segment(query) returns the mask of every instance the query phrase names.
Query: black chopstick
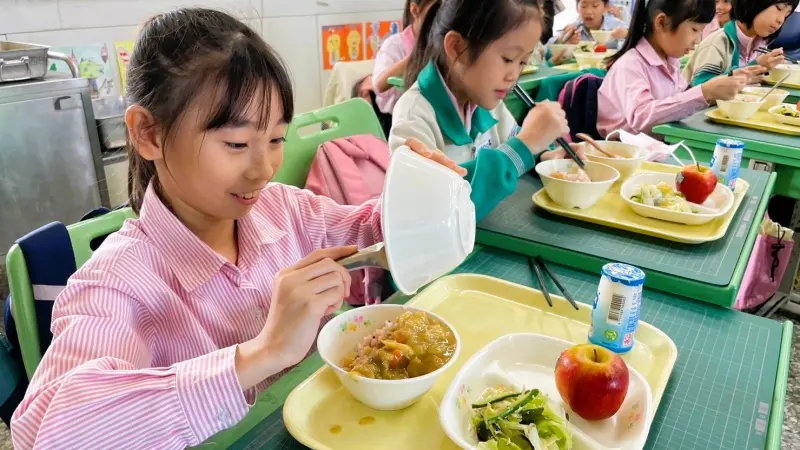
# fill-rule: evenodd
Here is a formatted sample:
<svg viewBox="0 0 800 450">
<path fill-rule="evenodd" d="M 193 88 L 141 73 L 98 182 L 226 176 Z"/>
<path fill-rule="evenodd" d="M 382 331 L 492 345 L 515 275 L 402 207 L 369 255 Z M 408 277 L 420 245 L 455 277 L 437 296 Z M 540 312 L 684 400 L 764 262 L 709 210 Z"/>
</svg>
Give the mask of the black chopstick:
<svg viewBox="0 0 800 450">
<path fill-rule="evenodd" d="M 561 291 L 566 299 L 568 300 L 575 310 L 579 310 L 579 307 L 573 297 L 566 288 L 549 268 L 545 264 L 541 257 L 537 256 L 535 259 L 536 263 L 543 269 Z"/>
<path fill-rule="evenodd" d="M 540 285 L 541 291 L 547 302 L 550 307 L 552 307 L 553 303 L 548 291 L 544 277 L 541 270 L 539 266 L 533 257 L 528 257 L 529 266 L 536 276 Z"/>
<path fill-rule="evenodd" d="M 759 53 L 764 54 L 770 53 L 772 50 L 763 47 L 755 48 L 755 52 Z M 793 64 L 798 64 L 798 60 L 795 58 L 784 54 L 784 59 L 789 62 Z"/>
<path fill-rule="evenodd" d="M 584 170 L 586 169 L 585 164 L 583 161 L 566 141 L 562 138 L 558 138 L 554 141 L 564 149 L 567 154 L 580 168 Z M 535 102 L 519 84 L 515 84 L 513 88 L 514 92 L 526 106 L 529 110 L 535 108 Z"/>
</svg>

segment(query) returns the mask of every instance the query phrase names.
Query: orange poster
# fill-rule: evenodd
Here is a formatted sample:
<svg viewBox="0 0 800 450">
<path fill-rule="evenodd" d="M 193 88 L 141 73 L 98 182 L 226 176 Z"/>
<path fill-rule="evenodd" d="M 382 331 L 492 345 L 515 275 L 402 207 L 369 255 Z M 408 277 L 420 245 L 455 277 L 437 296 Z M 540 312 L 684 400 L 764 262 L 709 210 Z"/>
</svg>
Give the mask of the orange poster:
<svg viewBox="0 0 800 450">
<path fill-rule="evenodd" d="M 351 24 L 331 26 L 326 26 L 322 28 L 322 38 L 323 66 L 324 70 L 331 70 L 336 63 L 342 61 L 357 61 L 364 60 L 363 23 Z"/>
<path fill-rule="evenodd" d="M 402 21 L 381 21 L 377 22 L 366 22 L 366 36 L 367 34 L 366 51 L 367 59 L 374 59 L 377 54 L 378 50 L 384 41 L 391 35 L 399 33 L 402 29 Z"/>
</svg>

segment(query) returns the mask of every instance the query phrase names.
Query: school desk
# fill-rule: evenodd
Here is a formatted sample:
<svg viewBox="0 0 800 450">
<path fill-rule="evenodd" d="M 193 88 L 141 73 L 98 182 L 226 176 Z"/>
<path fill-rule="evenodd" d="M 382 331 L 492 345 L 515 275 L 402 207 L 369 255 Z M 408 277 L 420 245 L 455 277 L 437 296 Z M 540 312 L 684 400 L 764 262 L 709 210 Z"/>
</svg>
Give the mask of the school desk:
<svg viewBox="0 0 800 450">
<path fill-rule="evenodd" d="M 646 283 L 643 295 L 641 319 L 659 328 L 672 338 L 678 348 L 678 359 L 650 430 L 646 450 L 703 449 L 710 448 L 779 449 L 784 412 L 792 332 L 791 323 L 780 323 L 703 303 L 696 302 L 648 288 Z M 319 356 L 314 354 L 265 391 L 243 421 L 235 427 L 217 435 L 198 448 L 267 449 L 293 450 L 305 448 L 291 437 L 282 420 L 282 404 L 294 388 L 323 365 Z M 492 249 L 478 250 L 457 272 L 485 274 L 528 286 L 537 287 L 525 257 Z M 600 273 L 586 273 L 549 263 L 550 268 L 579 302 L 592 304 Z M 409 298 L 395 297 L 391 301 L 403 304 Z M 558 292 L 552 284 L 551 292 Z M 378 442 L 372 448 L 381 448 Z"/>
<path fill-rule="evenodd" d="M 657 126 L 652 131 L 664 136 L 666 142 L 672 144 L 683 141 L 692 149 L 698 160 L 709 163 L 717 140 L 723 136 L 740 140 L 746 144 L 742 166 L 747 168 L 751 160 L 773 164 L 777 178 L 774 194 L 786 196 L 795 199 L 800 199 L 800 138 L 792 136 L 725 125 L 712 122 L 705 117 L 706 111 L 701 111 L 681 121 Z"/>
<path fill-rule="evenodd" d="M 599 273 L 602 265 L 610 261 L 628 263 L 646 270 L 648 288 L 725 307 L 732 307 L 772 192 L 775 179 L 774 174 L 744 169 L 740 175 L 750 186 L 724 237 L 718 240 L 701 244 L 683 244 L 554 215 L 532 205 L 532 195 L 543 187 L 540 179 L 531 175 L 525 175 L 520 179 L 517 190 L 478 225 L 477 242 L 486 247 L 493 247 L 528 255 L 545 255 L 549 260 L 590 273 Z"/>
</svg>

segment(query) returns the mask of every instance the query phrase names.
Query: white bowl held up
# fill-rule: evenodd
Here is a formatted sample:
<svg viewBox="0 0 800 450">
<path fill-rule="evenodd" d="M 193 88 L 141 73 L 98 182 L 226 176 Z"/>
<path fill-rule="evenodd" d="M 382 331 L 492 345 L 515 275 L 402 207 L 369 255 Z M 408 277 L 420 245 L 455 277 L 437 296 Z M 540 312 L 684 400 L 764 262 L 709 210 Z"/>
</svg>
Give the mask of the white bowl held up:
<svg viewBox="0 0 800 450">
<path fill-rule="evenodd" d="M 475 450 L 479 441 L 471 423 L 471 404 L 477 401 L 487 389 L 502 385 L 519 389 L 538 389 L 549 397 L 552 405 L 561 406 L 569 413 L 569 408 L 563 403 L 555 383 L 554 370 L 561 353 L 575 344 L 547 336 L 535 334 L 511 334 L 498 339 L 479 351 L 463 366 L 446 392 L 440 406 L 440 421 L 447 436 L 462 449 Z M 575 414 L 569 414 L 568 427 L 572 433 L 576 448 L 598 450 L 640 450 L 644 446 L 653 417 L 653 396 L 650 386 L 639 372 L 629 366 L 629 388 L 625 399 L 618 413 L 606 420 L 594 422 L 585 421 Z"/>
<path fill-rule="evenodd" d="M 413 404 L 423 397 L 434 385 L 439 377 L 451 366 L 458 357 L 461 346 L 461 341 L 455 329 L 438 315 L 429 312 L 425 313 L 439 320 L 451 329 L 456 339 L 456 347 L 455 352 L 444 366 L 433 372 L 419 377 L 400 380 L 380 380 L 351 375 L 341 367 L 343 358 L 356 349 L 363 339 L 385 325 L 386 321 L 394 320 L 407 311 L 419 311 L 418 309 L 401 305 L 384 304 L 367 306 L 350 310 L 335 317 L 323 327 L 317 339 L 317 349 L 322 359 L 334 372 L 342 384 L 357 400 L 374 409 L 388 411 L 403 409 Z"/>
<path fill-rule="evenodd" d="M 591 34 L 594 40 L 599 44 L 607 44 L 611 40 L 612 36 L 612 31 L 600 30 L 591 30 Z"/>
<path fill-rule="evenodd" d="M 586 161 L 586 171 L 592 182 L 577 182 L 558 179 L 551 176 L 554 172 L 572 172 L 576 165 L 574 161 L 565 159 L 540 162 L 535 169 L 541 179 L 548 196 L 556 203 L 565 208 L 587 209 L 595 205 L 608 191 L 621 175 L 617 170 L 610 166 L 590 161 Z"/>
<path fill-rule="evenodd" d="M 469 183 L 450 169 L 420 156 L 406 147 L 401 147 L 393 153 L 387 173 L 383 195 L 382 226 L 388 263 L 394 281 L 403 293 L 412 294 L 425 285 L 457 268 L 473 251 L 476 231 L 475 207 L 470 198 L 471 190 Z"/>
</svg>

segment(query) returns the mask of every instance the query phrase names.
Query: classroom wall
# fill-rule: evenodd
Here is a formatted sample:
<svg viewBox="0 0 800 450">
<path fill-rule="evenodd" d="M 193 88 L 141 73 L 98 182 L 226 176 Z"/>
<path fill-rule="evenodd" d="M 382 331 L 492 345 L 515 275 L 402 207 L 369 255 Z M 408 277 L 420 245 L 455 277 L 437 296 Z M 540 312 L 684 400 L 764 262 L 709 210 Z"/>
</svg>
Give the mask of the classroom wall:
<svg viewBox="0 0 800 450">
<path fill-rule="evenodd" d="M 62 46 L 108 43 L 111 49 L 114 42 L 133 40 L 136 35 L 137 26 L 152 15 L 178 6 L 202 6 L 222 9 L 236 15 L 261 34 L 280 54 L 286 61 L 292 74 L 296 90 L 296 112 L 304 112 L 320 107 L 329 73 L 322 70 L 321 27 L 372 20 L 397 20 L 401 18 L 404 0 L 0 0 L 0 39 L 34 43 L 57 47 Z"/>
</svg>

